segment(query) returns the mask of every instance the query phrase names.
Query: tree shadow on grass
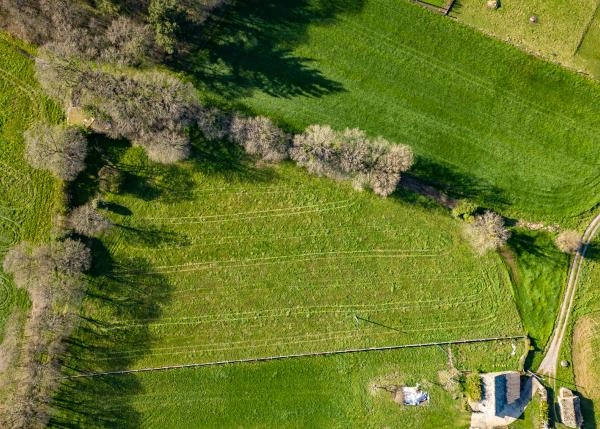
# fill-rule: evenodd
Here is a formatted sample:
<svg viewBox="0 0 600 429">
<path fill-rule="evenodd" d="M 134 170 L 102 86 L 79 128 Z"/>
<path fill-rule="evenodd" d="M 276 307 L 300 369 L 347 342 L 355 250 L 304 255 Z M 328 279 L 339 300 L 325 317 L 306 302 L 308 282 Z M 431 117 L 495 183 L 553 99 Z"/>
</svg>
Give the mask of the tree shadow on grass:
<svg viewBox="0 0 600 429">
<path fill-rule="evenodd" d="M 428 185 L 432 186 L 452 198 L 459 199 L 463 198 L 471 200 L 484 207 L 492 207 L 496 209 L 503 209 L 510 205 L 510 201 L 503 190 L 481 178 L 476 177 L 460 171 L 448 164 L 441 163 L 421 156 L 417 156 L 414 164 L 410 171 L 407 175 L 415 178 Z"/>
<path fill-rule="evenodd" d="M 136 361 L 148 354 L 153 341 L 148 324 L 161 317 L 161 308 L 170 301 L 171 287 L 164 277 L 158 274 L 148 274 L 151 266 L 143 259 L 120 260 L 118 267 L 101 241 L 93 239 L 90 244 L 94 255 L 94 264 L 88 277 L 88 286 L 79 326 L 67 343 L 67 348 L 62 363 L 65 375 L 72 375 L 128 369 L 135 365 Z M 141 425 L 141 416 L 131 403 L 132 397 L 143 390 L 138 380 L 134 375 L 116 375 L 88 378 L 64 378 L 52 402 L 53 416 L 49 427 L 135 428 Z"/>
<path fill-rule="evenodd" d="M 585 259 L 593 261 L 596 261 L 600 260 L 600 244 L 598 241 L 594 241 L 589 244 L 585 253 Z"/>
<path fill-rule="evenodd" d="M 255 89 L 277 97 L 301 96 L 318 97 L 328 94 L 343 91 L 343 85 L 328 78 L 312 65 L 313 59 L 296 55 L 293 51 L 295 47 L 308 39 L 308 27 L 312 24 L 326 24 L 334 22 L 340 14 L 358 13 L 363 8 L 364 0 L 298 0 L 294 1 L 260 0 L 238 0 L 229 4 L 200 24 L 193 22 L 180 22 L 182 40 L 186 46 L 180 55 L 173 60 L 172 68 L 192 74 L 198 87 L 219 95 L 228 100 L 249 96 Z"/>
</svg>

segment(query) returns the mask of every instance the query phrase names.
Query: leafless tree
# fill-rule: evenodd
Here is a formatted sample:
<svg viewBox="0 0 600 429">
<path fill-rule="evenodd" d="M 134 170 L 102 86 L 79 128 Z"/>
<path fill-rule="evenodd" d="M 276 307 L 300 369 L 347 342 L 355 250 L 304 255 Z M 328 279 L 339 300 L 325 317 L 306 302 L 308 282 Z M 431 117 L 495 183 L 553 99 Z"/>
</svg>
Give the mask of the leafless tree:
<svg viewBox="0 0 600 429">
<path fill-rule="evenodd" d="M 567 230 L 560 233 L 556 239 L 555 242 L 557 246 L 561 251 L 566 253 L 573 254 L 577 252 L 581 247 L 582 242 L 580 234 L 575 231 L 571 230 Z"/>
<path fill-rule="evenodd" d="M 258 157 L 265 161 L 272 162 L 278 162 L 288 158 L 288 138 L 284 132 L 279 128 L 268 118 L 262 116 L 252 117 L 244 117 L 240 115 L 235 115 L 231 121 L 230 130 L 230 136 L 233 141 L 241 145 L 248 154 Z"/>
<path fill-rule="evenodd" d="M 34 168 L 48 170 L 60 179 L 68 181 L 75 179 L 79 173 L 85 169 L 85 159 L 87 152 L 87 146 L 86 139 L 79 128 L 59 125 L 53 126 L 37 122 L 24 133 L 26 147 L 25 156 L 27 160 Z"/>
<path fill-rule="evenodd" d="M 381 137 L 371 139 L 362 131 L 358 129 L 347 129 L 341 132 L 336 132 L 328 126 L 312 125 L 305 130 L 305 132 L 294 137 L 291 157 L 301 166 L 305 167 L 311 173 L 339 179 L 353 179 L 356 187 L 368 186 L 376 193 L 382 196 L 386 196 L 392 193 L 396 188 L 402 173 L 411 167 L 413 160 L 412 152 L 409 146 L 392 144 Z"/>
<path fill-rule="evenodd" d="M 465 233 L 476 252 L 482 255 L 491 250 L 495 250 L 503 246 L 510 236 L 510 231 L 505 227 L 503 218 L 499 215 L 491 211 L 487 211 L 483 214 L 475 217 L 472 223 L 466 224 Z"/>
</svg>

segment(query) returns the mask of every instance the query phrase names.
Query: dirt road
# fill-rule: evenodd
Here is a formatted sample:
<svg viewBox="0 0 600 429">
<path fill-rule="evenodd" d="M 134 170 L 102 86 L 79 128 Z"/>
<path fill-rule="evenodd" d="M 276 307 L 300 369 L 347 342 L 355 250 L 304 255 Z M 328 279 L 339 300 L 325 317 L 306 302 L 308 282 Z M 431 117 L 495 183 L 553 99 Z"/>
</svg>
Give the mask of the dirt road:
<svg viewBox="0 0 600 429">
<path fill-rule="evenodd" d="M 576 289 L 581 269 L 588 246 L 596 233 L 600 228 L 600 213 L 592 221 L 586 229 L 582 237 L 582 247 L 572 260 L 569 273 L 566 287 L 558 318 L 555 325 L 550 344 L 542 361 L 537 371 L 540 374 L 545 374 L 553 377 L 556 375 L 557 363 L 561 346 L 568 326 L 569 317 L 573 307 Z"/>
</svg>

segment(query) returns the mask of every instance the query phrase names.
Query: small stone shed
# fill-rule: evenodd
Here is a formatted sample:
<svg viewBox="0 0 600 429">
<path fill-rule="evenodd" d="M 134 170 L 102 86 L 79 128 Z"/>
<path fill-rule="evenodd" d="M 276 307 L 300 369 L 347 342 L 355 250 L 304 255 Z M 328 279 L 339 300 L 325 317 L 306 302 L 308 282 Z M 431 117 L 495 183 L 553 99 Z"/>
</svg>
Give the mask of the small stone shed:
<svg viewBox="0 0 600 429">
<path fill-rule="evenodd" d="M 580 398 L 570 390 L 562 386 L 559 391 L 559 396 L 558 400 L 560 409 L 560 415 L 562 423 L 566 426 L 572 428 L 583 428 L 583 419 L 580 408 Z"/>
</svg>

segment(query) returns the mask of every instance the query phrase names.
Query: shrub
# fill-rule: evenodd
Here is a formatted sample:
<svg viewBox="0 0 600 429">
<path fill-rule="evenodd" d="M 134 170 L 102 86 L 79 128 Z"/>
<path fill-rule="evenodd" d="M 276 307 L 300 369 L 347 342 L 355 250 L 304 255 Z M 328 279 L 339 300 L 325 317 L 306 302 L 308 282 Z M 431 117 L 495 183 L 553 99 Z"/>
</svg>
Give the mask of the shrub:
<svg viewBox="0 0 600 429">
<path fill-rule="evenodd" d="M 107 62 L 119 65 L 126 65 L 130 66 L 142 63 L 149 53 L 152 40 L 152 36 L 148 27 L 140 24 L 126 17 L 119 17 L 111 22 L 105 33 L 103 38 L 104 46 L 99 55 L 100 59 Z"/>
<path fill-rule="evenodd" d="M 83 235 L 91 237 L 96 236 L 106 231 L 111 227 L 111 222 L 99 213 L 94 203 L 88 203 L 74 209 L 69 216 L 68 221 L 68 225 L 76 232 Z"/>
<path fill-rule="evenodd" d="M 475 203 L 464 199 L 460 199 L 457 203 L 452 209 L 452 216 L 456 218 L 466 220 L 470 220 L 472 216 L 478 208 L 478 207 Z"/>
<path fill-rule="evenodd" d="M 560 233 L 556 239 L 555 242 L 556 245 L 562 252 L 572 254 L 576 253 L 580 248 L 582 243 L 580 235 L 575 231 L 567 230 Z"/>
<path fill-rule="evenodd" d="M 263 160 L 271 162 L 277 162 L 288 158 L 288 139 L 285 133 L 280 129 L 274 125 L 270 119 L 262 116 L 252 117 L 244 117 L 237 115 L 233 117 L 230 126 L 230 138 L 235 142 L 241 145 L 248 154 L 259 157 Z"/>
<path fill-rule="evenodd" d="M 230 130 L 231 117 L 218 109 L 214 108 L 200 108 L 197 123 L 199 129 L 207 140 L 220 140 L 229 136 Z"/>
<path fill-rule="evenodd" d="M 470 373 L 465 380 L 465 392 L 468 398 L 472 401 L 479 402 L 482 398 L 482 385 L 481 378 L 479 373 Z"/>
<path fill-rule="evenodd" d="M 36 123 L 24 133 L 26 147 L 25 157 L 32 167 L 50 171 L 58 178 L 68 181 L 75 179 L 79 173 L 85 169 L 85 159 L 87 152 L 87 145 L 86 138 L 77 127 L 67 127 L 60 125 L 52 126 L 41 123 Z"/>
<path fill-rule="evenodd" d="M 474 221 L 466 226 L 466 235 L 476 252 L 483 254 L 490 250 L 495 250 L 504 245 L 510 236 L 510 232 L 505 228 L 503 220 L 501 216 L 491 211 L 487 211 L 482 215 L 476 216 Z"/>
<path fill-rule="evenodd" d="M 310 173 L 341 179 L 353 179 L 355 186 L 368 186 L 376 193 L 382 196 L 387 196 L 395 190 L 400 179 L 401 173 L 409 169 L 413 161 L 413 156 L 410 147 L 403 145 L 395 145 L 380 137 L 370 140 L 363 131 L 356 129 L 347 129 L 342 132 L 336 132 L 328 126 L 312 125 L 307 128 L 304 133 L 294 136 L 291 157 L 301 166 L 305 167 Z"/>
<path fill-rule="evenodd" d="M 123 180 L 122 174 L 116 167 L 108 165 L 104 165 L 98 172 L 99 184 L 99 191 L 104 192 L 118 193 L 122 184 Z"/>
</svg>

